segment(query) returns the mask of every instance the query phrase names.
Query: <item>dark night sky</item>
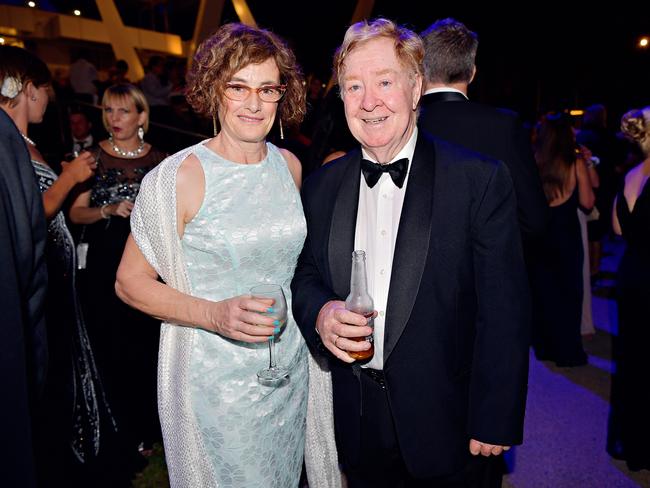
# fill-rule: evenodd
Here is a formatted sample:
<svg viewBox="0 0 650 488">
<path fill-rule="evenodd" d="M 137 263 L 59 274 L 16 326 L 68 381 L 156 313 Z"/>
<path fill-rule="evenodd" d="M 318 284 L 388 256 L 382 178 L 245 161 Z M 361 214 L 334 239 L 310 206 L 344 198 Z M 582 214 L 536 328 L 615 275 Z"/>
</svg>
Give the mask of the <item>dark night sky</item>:
<svg viewBox="0 0 650 488">
<path fill-rule="evenodd" d="M 484 2 L 475 7 L 465 2 L 439 2 L 392 0 L 376 0 L 373 16 L 385 16 L 420 32 L 435 20 L 451 16 L 463 22 L 479 34 L 478 73 L 469 93 L 473 99 L 517 110 L 530 119 L 540 110 L 580 107 L 600 101 L 610 107 L 610 116 L 616 120 L 627 108 L 650 104 L 650 53 L 637 50 L 635 46 L 638 35 L 650 35 L 650 17 L 633 8 L 631 3 L 610 3 L 608 7 L 594 8 L 593 3 L 569 2 L 522 2 L 518 7 L 505 9 L 505 2 Z M 315 72 L 324 78 L 329 75 L 331 56 L 341 39 L 350 19 L 356 2 L 352 0 L 326 0 L 320 3 L 304 0 L 248 0 L 249 6 L 259 26 L 269 28 L 287 39 L 293 47 L 306 73 Z M 185 39 L 191 37 L 199 0 L 167 0 L 169 29 Z M 161 6 L 153 12 L 144 0 L 115 0 L 125 23 L 150 28 L 153 22 L 162 31 Z M 99 17 L 93 0 L 47 0 L 50 5 L 64 12 L 80 7 L 85 15 Z M 231 2 L 226 0 L 221 22 L 237 21 Z M 16 0 L 7 3 L 23 3 Z"/>
</svg>

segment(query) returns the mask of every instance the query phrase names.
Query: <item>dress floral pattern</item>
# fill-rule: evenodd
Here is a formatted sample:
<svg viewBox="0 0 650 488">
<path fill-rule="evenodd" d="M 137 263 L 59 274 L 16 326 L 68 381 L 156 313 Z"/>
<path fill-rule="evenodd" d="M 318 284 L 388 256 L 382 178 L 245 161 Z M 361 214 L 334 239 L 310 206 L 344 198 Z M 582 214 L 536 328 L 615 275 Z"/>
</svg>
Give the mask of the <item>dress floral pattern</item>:
<svg viewBox="0 0 650 488">
<path fill-rule="evenodd" d="M 281 284 L 288 301 L 289 317 L 276 346 L 278 361 L 290 370 L 290 381 L 281 387 L 263 386 L 258 383 L 256 372 L 268 365 L 268 345 L 242 343 L 202 330 L 197 331 L 189 364 L 189 383 L 191 403 L 205 451 L 213 469 L 216 487 L 287 488 L 298 486 L 303 458 L 308 380 L 307 349 L 291 314 L 290 282 L 306 233 L 306 228 L 299 195 L 285 161 L 276 147 L 268 145 L 268 156 L 259 164 L 243 165 L 225 160 L 201 144 L 194 151 L 204 169 L 206 185 L 204 202 L 196 217 L 186 226 L 182 246 L 193 295 L 215 301 L 247 293 L 251 287 L 261 283 Z"/>
</svg>

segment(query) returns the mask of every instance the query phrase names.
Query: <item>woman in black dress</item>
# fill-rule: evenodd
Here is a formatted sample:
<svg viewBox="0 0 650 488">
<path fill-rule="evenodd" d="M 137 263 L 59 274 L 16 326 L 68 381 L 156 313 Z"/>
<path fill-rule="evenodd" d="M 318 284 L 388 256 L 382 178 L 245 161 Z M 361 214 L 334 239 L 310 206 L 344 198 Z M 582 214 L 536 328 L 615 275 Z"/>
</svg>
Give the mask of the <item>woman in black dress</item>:
<svg viewBox="0 0 650 488">
<path fill-rule="evenodd" d="M 149 124 L 149 107 L 143 94 L 135 85 L 119 84 L 107 88 L 102 99 L 104 125 L 110 137 L 100 142 L 97 154 L 98 165 L 96 175 L 87 189 L 76 197 L 70 209 L 71 222 L 85 225 L 81 232 L 80 247 L 86 255 L 85 268 L 80 273 L 80 293 L 91 337 L 96 344 L 98 361 L 119 427 L 124 450 L 130 455 L 136 454 L 136 466 L 143 461 L 137 450 L 146 456 L 151 452 L 152 443 L 161 438 L 156 399 L 156 374 L 159 333 L 154 319 L 127 306 L 117 298 L 114 289 L 116 273 L 130 229 L 130 216 L 143 176 L 167 156 L 143 140 Z"/>
<path fill-rule="evenodd" d="M 539 247 L 538 256 L 531 272 L 533 300 L 533 345 L 537 359 L 555 361 L 558 366 L 568 367 L 586 364 L 587 358 L 582 346 L 580 331 L 583 293 L 582 278 L 583 255 L 580 226 L 577 213 L 579 207 L 588 211 L 594 206 L 594 196 L 582 151 L 577 147 L 573 131 L 567 116 L 552 114 L 544 117 L 537 128 L 535 144 L 535 157 L 540 171 L 544 189 L 550 208 L 550 221 Z"/>
<path fill-rule="evenodd" d="M 44 391 L 35 413 L 34 435 L 39 486 L 87 486 L 88 479 L 84 480 L 100 451 L 100 440 L 114 425 L 102 388 L 75 288 L 76 256 L 73 241 L 60 208 L 72 189 L 92 176 L 97 166 L 92 154 L 85 152 L 68 163 L 62 163 L 62 173 L 58 176 L 46 162 L 34 142 L 26 135 L 28 124 L 41 122 L 49 101 L 51 75 L 44 62 L 24 49 L 11 46 L 0 46 L 0 106 L 14 121 L 27 145 L 38 184 L 43 196 L 43 204 L 48 222 L 46 251 L 48 286 L 45 313 L 47 329 L 48 368 Z"/>
<path fill-rule="evenodd" d="M 607 450 L 614 458 L 625 459 L 630 470 L 650 469 L 650 367 L 650 362 L 648 358 L 648 347 L 650 343 L 650 321 L 648 317 L 648 304 L 650 300 L 650 185 L 648 181 L 650 174 L 650 106 L 640 110 L 633 110 L 622 116 L 621 131 L 630 139 L 638 144 L 644 155 L 644 160 L 626 174 L 623 189 L 617 195 L 614 207 L 613 228 L 616 233 L 623 236 L 627 246 L 619 267 L 617 292 L 618 306 L 618 334 L 614 349 L 615 371 L 612 386 L 610 421 L 608 432 Z"/>
</svg>

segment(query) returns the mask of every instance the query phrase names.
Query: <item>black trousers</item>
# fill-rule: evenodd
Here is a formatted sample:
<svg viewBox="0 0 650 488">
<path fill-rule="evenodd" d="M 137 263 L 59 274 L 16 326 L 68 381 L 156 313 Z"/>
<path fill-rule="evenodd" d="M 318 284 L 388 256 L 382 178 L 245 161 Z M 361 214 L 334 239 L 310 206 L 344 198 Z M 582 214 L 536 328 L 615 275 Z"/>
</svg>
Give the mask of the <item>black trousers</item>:
<svg viewBox="0 0 650 488">
<path fill-rule="evenodd" d="M 396 435 L 386 390 L 375 380 L 365 373 L 361 373 L 361 381 L 363 408 L 360 437 L 361 457 L 359 465 L 352 467 L 344 466 L 349 488 L 497 488 L 501 486 L 502 456 L 486 458 L 482 456 L 471 457 L 463 469 L 448 476 L 423 479 L 416 479 L 408 473 L 402 457 Z"/>
</svg>

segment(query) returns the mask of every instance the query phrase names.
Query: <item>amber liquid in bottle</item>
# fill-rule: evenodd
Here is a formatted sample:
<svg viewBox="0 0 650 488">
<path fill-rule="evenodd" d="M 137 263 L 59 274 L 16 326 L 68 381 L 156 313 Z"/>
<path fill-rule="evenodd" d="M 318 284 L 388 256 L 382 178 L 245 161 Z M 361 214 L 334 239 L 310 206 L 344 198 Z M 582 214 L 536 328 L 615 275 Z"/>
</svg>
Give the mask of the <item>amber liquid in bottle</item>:
<svg viewBox="0 0 650 488">
<path fill-rule="evenodd" d="M 374 354 L 374 345 L 373 336 L 371 335 L 366 337 L 350 338 L 350 339 L 358 342 L 365 341 L 369 341 L 371 346 L 368 350 L 362 351 L 348 351 L 348 355 L 353 358 L 357 360 L 363 360 L 370 359 Z M 367 318 L 369 318 L 369 325 L 372 327 L 373 320 L 370 318 L 373 316 L 373 312 L 362 314 Z"/>
<path fill-rule="evenodd" d="M 374 304 L 372 298 L 369 294 L 367 288 L 367 281 L 365 255 L 364 251 L 357 250 L 352 253 L 352 266 L 350 288 L 350 293 L 345 302 L 346 309 L 362 315 L 369 319 L 368 326 L 373 327 Z M 369 342 L 371 347 L 367 350 L 361 351 L 348 351 L 348 355 L 357 360 L 369 360 L 374 354 L 373 335 L 365 337 L 349 338 L 358 342 L 363 341 Z"/>
</svg>

